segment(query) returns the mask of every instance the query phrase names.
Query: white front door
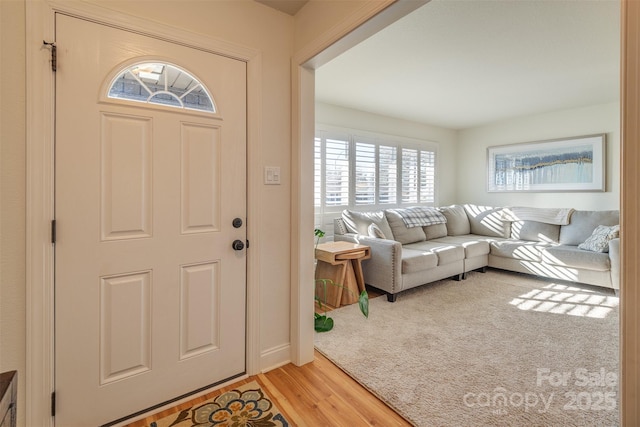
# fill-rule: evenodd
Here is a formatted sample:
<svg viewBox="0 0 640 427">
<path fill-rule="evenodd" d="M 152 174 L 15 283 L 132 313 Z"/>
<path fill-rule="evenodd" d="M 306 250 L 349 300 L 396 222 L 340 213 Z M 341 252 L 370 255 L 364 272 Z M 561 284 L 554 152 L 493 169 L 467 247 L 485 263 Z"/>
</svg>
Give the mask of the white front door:
<svg viewBox="0 0 640 427">
<path fill-rule="evenodd" d="M 56 87 L 55 210 L 56 214 L 55 273 L 55 352 L 56 424 L 60 426 L 85 426 L 105 424 L 245 372 L 246 249 L 232 248 L 232 241 L 246 242 L 246 71 L 245 62 L 59 14 L 56 19 L 57 68 Z M 171 64 L 191 74 L 207 88 L 215 104 L 216 112 L 182 109 L 169 106 L 107 98 L 113 76 L 135 63 Z"/>
</svg>

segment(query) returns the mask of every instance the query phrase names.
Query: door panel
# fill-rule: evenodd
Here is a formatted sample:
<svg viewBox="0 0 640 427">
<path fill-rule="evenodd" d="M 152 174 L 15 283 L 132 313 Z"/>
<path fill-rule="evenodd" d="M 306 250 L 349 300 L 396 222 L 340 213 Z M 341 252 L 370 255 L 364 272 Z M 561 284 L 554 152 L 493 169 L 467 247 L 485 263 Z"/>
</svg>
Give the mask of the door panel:
<svg viewBox="0 0 640 427">
<path fill-rule="evenodd" d="M 58 48 L 58 69 L 56 76 L 56 212 L 57 227 L 55 289 L 56 307 L 55 343 L 56 351 L 55 379 L 57 402 L 56 423 L 68 427 L 104 424 L 245 372 L 245 319 L 246 251 L 233 251 L 231 242 L 246 239 L 246 227 L 234 228 L 231 221 L 238 216 L 246 223 L 246 68 L 243 62 L 60 14 L 56 19 L 56 41 Z M 137 59 L 143 62 L 156 58 L 186 69 L 209 89 L 218 110 L 213 114 L 139 103 L 112 102 L 103 96 L 117 70 Z"/>
<path fill-rule="evenodd" d="M 102 112 L 101 117 L 100 139 L 101 145 L 101 210 L 102 240 L 117 240 L 134 238 L 151 237 L 152 231 L 152 118 L 132 116 Z"/>
</svg>

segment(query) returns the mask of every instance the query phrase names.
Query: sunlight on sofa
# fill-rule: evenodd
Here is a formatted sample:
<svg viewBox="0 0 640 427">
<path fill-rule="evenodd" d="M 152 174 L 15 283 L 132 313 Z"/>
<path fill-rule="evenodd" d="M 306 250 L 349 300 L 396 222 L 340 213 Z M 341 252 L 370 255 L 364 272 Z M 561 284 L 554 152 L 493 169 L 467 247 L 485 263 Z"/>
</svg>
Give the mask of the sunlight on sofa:
<svg viewBox="0 0 640 427">
<path fill-rule="evenodd" d="M 473 234 L 490 235 L 494 235 L 498 237 L 505 237 L 505 224 L 503 220 L 503 208 L 499 208 L 469 204 L 465 204 L 464 207 L 468 215 L 471 226 L 471 230 Z M 488 233 L 482 232 L 482 228 L 490 232 Z"/>
<path fill-rule="evenodd" d="M 539 264 L 534 262 L 523 261 L 519 263 L 533 274 L 534 274 L 557 279 L 572 281 L 578 281 L 578 273 L 577 269 L 565 267 Z"/>
</svg>

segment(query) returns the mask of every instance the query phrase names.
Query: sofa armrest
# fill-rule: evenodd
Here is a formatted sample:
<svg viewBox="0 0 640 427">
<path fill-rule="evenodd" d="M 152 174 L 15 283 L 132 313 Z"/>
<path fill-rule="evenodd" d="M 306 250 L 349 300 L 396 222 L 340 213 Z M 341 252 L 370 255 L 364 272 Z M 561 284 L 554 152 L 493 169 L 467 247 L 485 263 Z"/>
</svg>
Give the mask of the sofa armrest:
<svg viewBox="0 0 640 427">
<path fill-rule="evenodd" d="M 612 287 L 615 289 L 619 289 L 620 285 L 620 238 L 614 238 L 609 243 L 609 256 L 611 268 L 611 277 Z"/>
<path fill-rule="evenodd" d="M 370 285 L 391 294 L 399 293 L 402 289 L 402 245 L 398 242 L 393 240 L 374 238 L 362 235 L 351 233 L 334 235 L 334 240 L 339 241 L 347 241 L 369 246 L 371 250 L 371 258 L 362 262 L 364 279 L 366 284 Z"/>
</svg>

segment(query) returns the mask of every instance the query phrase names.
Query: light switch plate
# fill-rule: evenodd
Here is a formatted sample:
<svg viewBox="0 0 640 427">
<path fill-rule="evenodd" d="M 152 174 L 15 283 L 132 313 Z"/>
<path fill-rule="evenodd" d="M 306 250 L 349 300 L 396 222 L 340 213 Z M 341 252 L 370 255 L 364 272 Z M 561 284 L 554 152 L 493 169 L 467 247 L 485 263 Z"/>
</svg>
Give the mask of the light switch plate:
<svg viewBox="0 0 640 427">
<path fill-rule="evenodd" d="M 281 181 L 280 174 L 280 167 L 272 166 L 264 166 L 264 185 L 280 185 Z"/>
</svg>

